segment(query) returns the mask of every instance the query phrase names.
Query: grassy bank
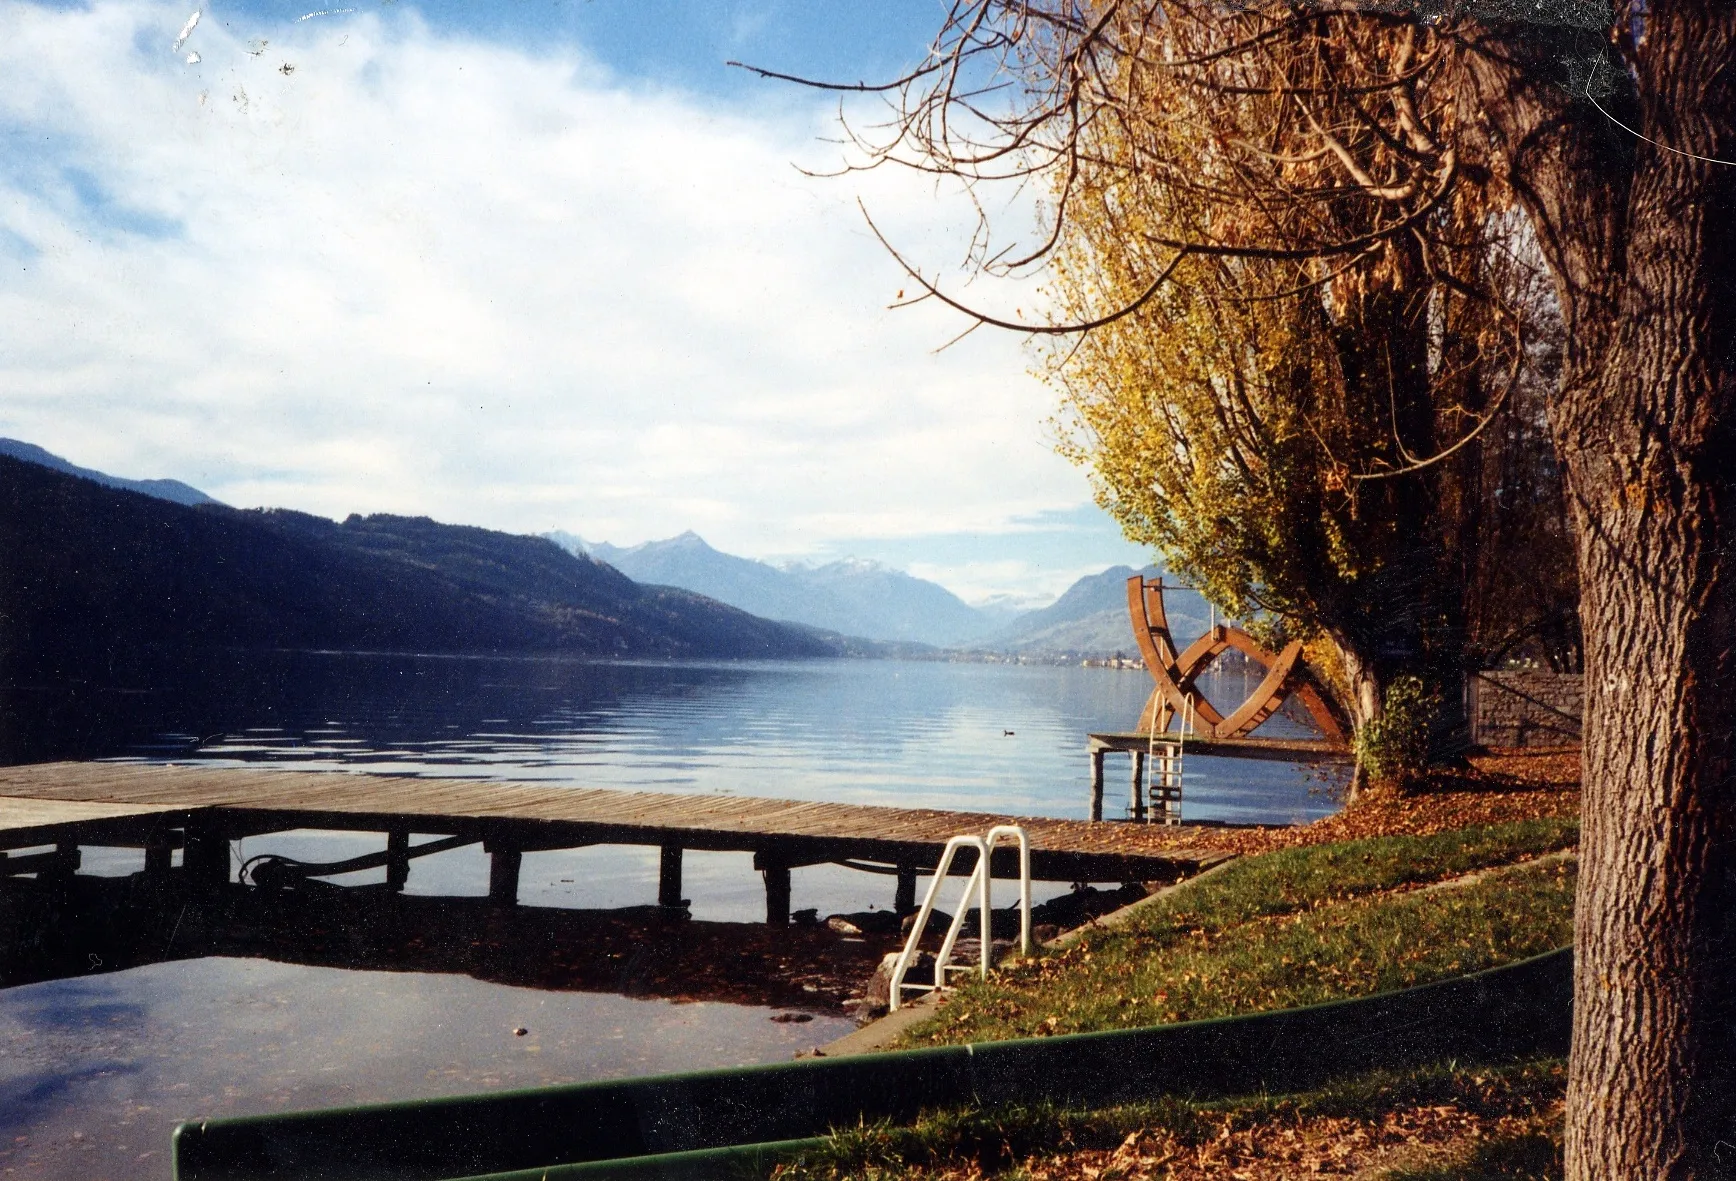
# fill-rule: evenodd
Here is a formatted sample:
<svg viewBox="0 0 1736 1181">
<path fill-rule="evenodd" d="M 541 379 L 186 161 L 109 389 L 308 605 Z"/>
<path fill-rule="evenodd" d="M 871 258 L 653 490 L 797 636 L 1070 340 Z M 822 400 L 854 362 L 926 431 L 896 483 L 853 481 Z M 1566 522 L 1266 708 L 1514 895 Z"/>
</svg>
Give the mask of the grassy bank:
<svg viewBox="0 0 1736 1181">
<path fill-rule="evenodd" d="M 995 1177 L 1016 1181 L 1152 1178 L 1186 1181 L 1231 1177 L 1244 1181 L 1284 1181 L 1303 1176 L 1353 1176 L 1371 1181 L 1477 1181 L 1483 1178 L 1540 1181 L 1560 1175 L 1559 1115 L 1565 1070 L 1557 1060 L 1484 1068 L 1440 1068 L 1359 1078 L 1317 1092 L 1200 1104 L 1177 1099 L 1089 1112 L 1043 1107 L 953 1111 L 931 1115 L 906 1128 L 878 1125 L 841 1132 L 826 1145 L 774 1170 L 779 1181 L 915 1178 L 949 1181 Z"/>
<path fill-rule="evenodd" d="M 1293 847 L 1251 856 L 1141 905 L 1120 927 L 1089 929 L 1071 946 L 1007 966 L 987 982 L 974 981 L 951 994 L 935 1016 L 905 1034 L 904 1046 L 972 1042 L 1150 1025 L 1311 1004 L 1415 985 L 1522 959 L 1570 943 L 1577 825 L 1570 816 L 1550 814 L 1501 823 Z M 1272 1179 L 1325 1174 L 1397 1181 L 1559 1177 L 1560 1062 L 1453 1065 L 1357 1079 L 1311 1094 L 1205 1103 L 1168 1096 L 1151 1104 L 1095 1111 L 1030 1108 L 933 1112 L 911 1127 L 874 1126 L 841 1132 L 825 1147 L 773 1173 L 786 1181 L 911 1177 L 949 1181 L 987 1177 L 1045 1181 L 1147 1177 Z"/>
<path fill-rule="evenodd" d="M 1009 966 L 985 982 L 973 980 L 959 988 L 933 1018 L 905 1034 L 904 1045 L 913 1046 L 1026 1037 L 1167 1023 L 1309 1004 L 1406 987 L 1522 959 L 1570 943 L 1574 863 L 1544 856 L 1573 845 L 1577 825 L 1563 818 L 1548 818 L 1413 837 L 1388 837 L 1293 849 L 1242 859 L 1214 875 L 1154 900 L 1120 928 L 1091 932 L 1063 951 Z"/>
</svg>

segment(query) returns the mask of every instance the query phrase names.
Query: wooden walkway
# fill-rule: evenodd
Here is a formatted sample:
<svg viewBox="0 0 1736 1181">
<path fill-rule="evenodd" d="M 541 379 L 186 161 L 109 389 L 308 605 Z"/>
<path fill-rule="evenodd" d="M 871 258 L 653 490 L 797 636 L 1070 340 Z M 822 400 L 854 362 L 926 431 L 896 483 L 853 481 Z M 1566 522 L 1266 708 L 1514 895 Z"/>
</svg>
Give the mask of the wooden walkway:
<svg viewBox="0 0 1736 1181">
<path fill-rule="evenodd" d="M 509 900 L 516 895 L 518 861 L 524 852 L 605 844 L 655 845 L 664 851 L 662 902 L 678 900 L 682 849 L 752 852 L 767 881 L 769 919 L 787 915 L 790 868 L 829 862 L 868 862 L 898 873 L 901 903 L 919 871 L 933 867 L 947 838 L 1018 822 L 1031 837 L 1033 877 L 1057 881 L 1167 880 L 1207 868 L 1230 855 L 1189 845 L 1185 829 L 958 812 L 708 795 L 679 795 L 465 780 L 121 763 L 57 763 L 0 768 L 0 850 L 55 844 L 121 845 L 160 850 L 183 846 L 185 863 L 227 873 L 229 840 L 293 828 L 386 832 L 407 866 L 410 833 L 479 840 L 494 859 L 494 891 Z M 1005 848 L 995 857 L 995 876 L 1013 876 L 1013 849 Z"/>
<path fill-rule="evenodd" d="M 1350 751 L 1341 744 L 1318 739 L 1263 738 L 1245 737 L 1224 739 L 1190 735 L 1181 739 L 1186 753 L 1205 756 L 1248 758 L 1274 761 L 1315 763 L 1349 761 Z M 1152 739 L 1145 731 L 1088 734 L 1088 750 L 1095 756 L 1107 751 L 1132 752 L 1146 751 Z"/>
<path fill-rule="evenodd" d="M 1180 740 L 1184 755 L 1227 757 L 1296 763 L 1347 763 L 1352 754 L 1341 744 L 1324 740 L 1243 737 L 1223 738 L 1159 731 L 1158 742 Z M 1087 747 L 1091 762 L 1091 775 L 1087 812 L 1092 821 L 1102 820 L 1105 777 L 1105 754 L 1119 751 L 1131 755 L 1129 811 L 1143 820 L 1147 810 L 1144 791 L 1145 759 L 1154 739 L 1145 731 L 1088 734 Z"/>
</svg>

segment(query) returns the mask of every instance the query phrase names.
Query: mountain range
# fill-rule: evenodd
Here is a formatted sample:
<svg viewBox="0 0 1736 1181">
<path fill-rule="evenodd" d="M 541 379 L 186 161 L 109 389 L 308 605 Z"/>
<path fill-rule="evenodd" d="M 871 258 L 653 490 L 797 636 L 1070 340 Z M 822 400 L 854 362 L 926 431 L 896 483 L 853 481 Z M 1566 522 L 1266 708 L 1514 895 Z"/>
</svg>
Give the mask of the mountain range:
<svg viewBox="0 0 1736 1181">
<path fill-rule="evenodd" d="M 1138 655 L 1127 607 L 1126 581 L 1137 573 L 1151 579 L 1164 573 L 1160 567 L 1149 566 L 1139 571 L 1122 564 L 1080 579 L 1049 606 L 1021 615 L 1004 628 L 978 642 L 975 647 L 1030 656 L 1104 656 L 1116 653 Z M 1209 629 L 1212 613 L 1209 603 L 1195 590 L 1174 585 L 1165 591 L 1165 609 L 1173 635 L 1183 646 Z"/>
<path fill-rule="evenodd" d="M 816 566 L 793 564 L 782 567 L 717 551 L 691 530 L 675 537 L 626 548 L 586 541 L 566 532 L 544 534 L 571 552 L 603 560 L 637 581 L 679 587 L 703 594 L 766 618 L 790 621 L 874 640 L 956 646 L 981 637 L 1007 622 L 1008 612 L 974 608 L 940 585 L 868 560 L 846 559 Z"/>
<path fill-rule="evenodd" d="M 0 474 L 0 491 L 13 491 L 12 534 L 31 512 L 28 469 L 75 479 L 36 507 L 42 528 L 37 541 L 0 535 L 15 558 L 0 567 L 0 671 L 16 671 L 21 602 L 5 576 L 62 559 L 100 581 L 105 563 L 133 563 L 132 571 L 196 584 L 215 569 L 225 577 L 202 588 L 227 603 L 207 618 L 202 636 L 224 633 L 229 615 L 263 588 L 240 586 L 251 576 L 278 580 L 276 606 L 291 608 L 283 619 L 253 602 L 243 633 L 286 646 L 313 644 L 429 650 L 559 651 L 676 655 L 921 655 L 923 646 L 1047 659 L 1134 652 L 1123 583 L 1136 572 L 1122 565 L 1080 579 L 1050 606 L 1021 613 L 1002 602 L 972 607 L 941 585 L 862 559 L 778 566 L 717 551 L 693 532 L 632 547 L 587 542 L 567 532 L 531 538 L 415 518 L 353 515 L 341 523 L 285 510 L 233 510 L 180 480 L 128 480 L 76 465 L 33 444 L 0 438 L 0 455 L 23 463 Z M 337 580 L 338 593 L 328 594 L 280 569 L 269 577 L 260 562 L 272 549 L 248 530 L 271 532 L 286 552 L 311 545 L 302 565 Z M 1210 609 L 1195 591 L 1177 588 L 1167 598 L 1173 629 L 1183 640 L 1206 630 Z M 135 538 L 166 526 L 185 535 L 153 552 Z M 153 502 L 206 514 L 171 523 L 142 509 Z M 218 543 L 211 530 L 249 551 L 250 559 L 198 546 Z M 147 610 L 138 601 L 110 603 L 107 612 L 119 619 Z M 93 485 L 117 494 L 106 507 L 92 502 Z M 211 606 L 183 601 L 175 611 L 182 618 Z M 99 546 L 80 555 L 67 546 L 76 539 Z M 180 553 L 184 568 L 163 565 L 168 553 Z M 66 627 L 70 617 L 60 610 L 49 632 Z M 174 627 L 151 626 L 170 645 Z M 90 588 L 66 587 L 70 604 Z M 150 575 L 138 587 L 149 598 Z M 248 642 L 233 632 L 224 643 Z"/>
<path fill-rule="evenodd" d="M 940 647 L 1032 657 L 1084 657 L 1137 652 L 1127 613 L 1125 583 L 1137 571 L 1122 565 L 1080 579 L 1048 607 L 1026 612 L 971 607 L 940 585 L 874 563 L 851 559 L 818 566 L 778 566 L 717 551 L 691 530 L 676 537 L 627 548 L 586 541 L 570 533 L 557 532 L 544 535 L 571 551 L 605 561 L 638 581 L 675 586 L 698 592 L 764 617 L 794 621 L 848 635 L 880 640 L 916 641 Z M 1166 593 L 1166 605 L 1174 633 L 1185 642 L 1207 630 L 1212 610 L 1199 593 L 1179 586 Z M 1153 578 L 1162 572 L 1157 566 L 1139 572 Z"/>
<path fill-rule="evenodd" d="M 547 540 L 394 515 L 352 516 L 341 523 L 288 510 L 239 510 L 213 503 L 190 506 L 77 477 L 37 464 L 0 456 L 0 684 L 127 682 L 165 661 L 195 668 L 239 647 L 462 653 L 555 653 L 607 656 L 799 657 L 839 654 L 839 644 L 806 628 L 768 621 L 687 590 L 638 584 L 605 563 L 569 554 Z"/>
</svg>

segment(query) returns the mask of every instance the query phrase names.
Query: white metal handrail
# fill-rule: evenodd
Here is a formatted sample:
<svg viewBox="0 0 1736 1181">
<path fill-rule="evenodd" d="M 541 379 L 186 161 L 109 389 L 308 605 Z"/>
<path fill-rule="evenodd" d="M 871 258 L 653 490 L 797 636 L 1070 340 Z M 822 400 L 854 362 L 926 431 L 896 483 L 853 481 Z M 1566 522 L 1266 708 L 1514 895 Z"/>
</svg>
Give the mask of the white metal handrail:
<svg viewBox="0 0 1736 1181">
<path fill-rule="evenodd" d="M 980 975 L 986 979 L 993 959 L 991 852 L 1001 841 L 1012 840 L 1018 845 L 1021 919 L 1020 945 L 1022 954 L 1030 955 L 1032 947 L 1030 848 L 1027 833 L 1018 825 L 996 825 L 982 838 L 962 834 L 948 841 L 907 941 L 892 971 L 889 994 L 889 1008 L 894 1012 L 900 1008 L 903 990 L 934 991 L 945 987 L 946 972 L 969 971 L 969 966 L 950 964 L 951 956 L 975 891 L 980 923 Z M 944 879 L 958 850 L 969 846 L 978 850 L 978 861 L 967 879 L 960 905 L 935 958 L 933 984 L 906 984 L 904 978 L 914 961 Z"/>
<path fill-rule="evenodd" d="M 999 841 L 1010 838 L 1016 841 L 1019 852 L 1020 907 L 1021 911 L 1020 949 L 1022 955 L 1031 955 L 1032 942 L 1030 848 L 1027 834 L 1022 827 L 1015 825 L 997 825 L 989 830 L 985 838 L 985 862 Z M 992 938 L 989 921 L 992 910 L 992 874 L 985 874 L 983 909 L 984 948 L 991 946 Z M 990 965 L 985 954 L 984 975 Z"/>
<path fill-rule="evenodd" d="M 890 982 L 889 1007 L 892 1012 L 900 1009 L 902 990 L 931 991 L 943 987 L 946 966 L 969 905 L 972 888 L 976 889 L 980 905 L 986 905 L 986 893 L 982 884 L 987 861 L 987 846 L 983 838 L 972 835 L 960 835 L 950 839 L 944 849 L 905 946 L 894 966 Z M 977 865 L 966 883 L 964 895 L 936 959 L 933 985 L 905 984 L 904 978 L 915 957 L 939 893 L 956 853 L 967 846 L 978 851 Z M 984 971 L 986 976 L 986 946 L 985 942 Z"/>
</svg>

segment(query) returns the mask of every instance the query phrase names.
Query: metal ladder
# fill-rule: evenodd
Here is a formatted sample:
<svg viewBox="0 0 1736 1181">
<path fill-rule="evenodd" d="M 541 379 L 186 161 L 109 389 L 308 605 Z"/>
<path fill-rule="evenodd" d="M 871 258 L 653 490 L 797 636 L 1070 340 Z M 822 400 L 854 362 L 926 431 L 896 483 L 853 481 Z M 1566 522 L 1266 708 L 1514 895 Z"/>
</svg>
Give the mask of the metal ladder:
<svg viewBox="0 0 1736 1181">
<path fill-rule="evenodd" d="M 1178 826 L 1181 822 L 1184 749 L 1185 738 L 1194 733 L 1194 698 L 1191 693 L 1184 703 L 1185 707 L 1179 719 L 1181 726 L 1174 733 L 1174 739 L 1169 738 L 1170 731 L 1164 731 L 1165 738 L 1160 741 L 1155 728 L 1151 730 L 1148 748 L 1148 785 L 1149 803 L 1146 814 L 1153 822 Z"/>
<path fill-rule="evenodd" d="M 1021 926 L 1020 945 L 1022 955 L 1031 953 L 1030 849 L 1027 834 L 1017 825 L 996 825 L 985 836 L 963 835 L 952 837 L 946 845 L 904 947 L 892 971 L 889 994 L 889 1009 L 896 1012 L 901 1006 L 903 991 L 939 991 L 947 987 L 947 972 L 971 972 L 970 965 L 954 965 L 949 960 L 974 896 L 980 917 L 980 976 L 986 979 L 993 961 L 991 853 L 1003 840 L 1015 840 L 1019 850 Z M 941 888 L 956 853 L 966 847 L 976 849 L 978 858 L 966 882 L 959 906 L 935 957 L 933 984 L 905 983 L 905 976 L 914 961 Z"/>
</svg>

